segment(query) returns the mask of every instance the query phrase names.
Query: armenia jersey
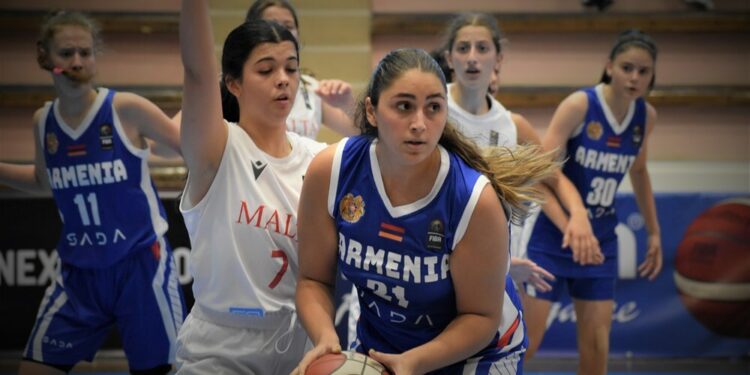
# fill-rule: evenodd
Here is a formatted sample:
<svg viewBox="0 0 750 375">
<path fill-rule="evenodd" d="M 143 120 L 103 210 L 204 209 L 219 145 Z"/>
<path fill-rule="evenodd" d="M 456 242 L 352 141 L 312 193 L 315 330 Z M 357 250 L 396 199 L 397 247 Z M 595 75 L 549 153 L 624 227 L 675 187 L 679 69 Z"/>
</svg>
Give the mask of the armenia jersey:
<svg viewBox="0 0 750 375">
<path fill-rule="evenodd" d="M 583 122 L 572 134 L 566 145 L 566 162 L 563 167 L 563 172 L 576 187 L 581 196 L 588 213 L 594 233 L 602 246 L 602 250 L 607 260 L 602 267 L 614 271 L 617 252 L 615 228 L 619 222 L 615 212 L 614 198 L 620 183 L 640 152 L 646 130 L 646 101 L 640 98 L 632 102 L 622 123 L 617 121 L 604 99 L 602 91 L 603 84 L 583 90 L 588 98 L 588 108 Z M 562 234 L 542 212 L 535 220 L 531 218 L 526 221 L 533 223 L 528 245 L 529 253 L 544 252 L 572 259 L 572 252 L 568 249 L 561 250 Z M 585 266 L 595 273 L 589 276 L 600 276 L 595 269 L 599 266 Z"/>
<path fill-rule="evenodd" d="M 300 75 L 300 81 L 293 106 L 291 111 L 287 118 L 287 130 L 311 139 L 315 139 L 320 129 L 322 122 L 322 100 L 315 92 L 319 85 L 318 81 L 312 77 L 307 75 Z"/>
<path fill-rule="evenodd" d="M 260 324 L 273 324 L 273 319 L 294 310 L 294 300 L 298 271 L 297 208 L 305 172 L 311 160 L 325 145 L 290 132 L 286 133 L 293 150 L 284 158 L 275 158 L 259 149 L 248 134 L 237 124 L 227 122 L 228 136 L 221 162 L 211 185 L 203 198 L 192 207 L 183 194 L 180 206 L 191 241 L 191 273 L 194 278 L 193 288 L 195 303 L 192 313 L 215 324 L 255 328 Z"/>
<path fill-rule="evenodd" d="M 168 226 L 165 213 L 149 174 L 148 162 L 149 150 L 135 147 L 126 136 L 113 105 L 114 91 L 99 87 L 95 101 L 79 127 L 75 129 L 66 124 L 59 112 L 59 101 L 49 102 L 45 105 L 38 125 L 42 150 L 46 161 L 46 170 L 53 195 L 63 223 L 62 234 L 57 246 L 58 253 L 63 262 L 82 268 L 100 268 L 112 265 L 132 252 L 149 248 L 167 231 Z"/>
<path fill-rule="evenodd" d="M 449 116 L 452 121 L 463 134 L 471 139 L 480 147 L 497 146 L 513 148 L 517 143 L 517 131 L 516 126 L 511 117 L 511 112 L 505 109 L 500 102 L 490 95 L 485 96 L 489 102 L 489 112 L 480 115 L 476 115 L 466 111 L 457 104 L 451 93 L 451 87 L 456 84 L 450 83 L 447 90 L 448 100 Z"/>
<path fill-rule="evenodd" d="M 457 314 L 455 295 L 449 266 L 451 253 L 464 234 L 482 189 L 490 182 L 482 175 L 467 165 L 457 156 L 440 147 L 441 160 L 439 172 L 431 192 L 416 202 L 394 207 L 385 192 L 375 151 L 377 141 L 363 135 L 340 141 L 334 157 L 328 201 L 328 209 L 338 232 L 338 269 L 358 288 L 361 313 L 357 326 L 357 337 L 361 345 L 358 350 L 365 353 L 371 348 L 388 353 L 400 353 L 430 341 L 444 330 Z M 496 359 L 525 347 L 520 307 L 513 285 L 507 278 L 502 326 L 487 347 L 448 372 L 487 358 Z"/>
</svg>

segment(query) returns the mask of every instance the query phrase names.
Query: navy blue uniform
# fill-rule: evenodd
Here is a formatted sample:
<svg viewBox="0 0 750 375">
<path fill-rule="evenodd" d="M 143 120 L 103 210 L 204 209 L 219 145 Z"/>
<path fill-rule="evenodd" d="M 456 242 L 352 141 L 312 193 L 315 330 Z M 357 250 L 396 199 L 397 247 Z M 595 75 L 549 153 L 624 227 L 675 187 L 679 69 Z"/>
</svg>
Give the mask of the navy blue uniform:
<svg viewBox="0 0 750 375">
<path fill-rule="evenodd" d="M 357 327 L 358 350 L 366 353 L 370 348 L 387 353 L 400 353 L 435 339 L 457 315 L 456 299 L 449 267 L 451 253 L 464 234 L 479 195 L 489 180 L 467 165 L 457 156 L 441 149 L 441 166 L 433 189 L 426 197 L 407 205 L 393 207 L 385 192 L 375 153 L 375 144 L 371 138 L 360 136 L 340 142 L 334 160 L 328 206 L 338 232 L 338 268 L 358 289 L 361 314 Z M 526 346 L 525 334 L 519 302 L 511 281 L 507 277 L 502 326 L 485 348 L 470 358 L 434 373 L 457 374 L 485 374 L 509 357 L 519 359 Z"/>
<path fill-rule="evenodd" d="M 527 220 L 527 248 L 530 259 L 557 276 L 568 278 L 606 278 L 614 280 L 617 270 L 617 240 L 615 231 L 618 221 L 615 211 L 614 198 L 620 183 L 638 156 L 646 133 L 646 101 L 641 97 L 632 103 L 622 123 L 618 123 L 604 101 L 600 86 L 583 89 L 588 99 L 588 109 L 582 124 L 571 136 L 566 145 L 566 162 L 563 167 L 563 172 L 577 188 L 587 210 L 594 234 L 599 241 L 605 260 L 604 264 L 582 266 L 573 262 L 570 248 L 561 249 L 562 233 L 543 212 Z M 602 299 L 597 297 L 612 296 L 613 283 L 604 294 L 594 291 L 591 299 Z"/>
<path fill-rule="evenodd" d="M 57 101 L 46 105 L 38 126 L 50 184 L 63 224 L 62 233 L 57 248 L 62 263 L 61 274 L 48 289 L 41 306 L 25 352 L 26 357 L 43 363 L 69 365 L 84 359 L 91 360 L 112 326 L 116 323 L 120 329 L 124 347 L 132 369 L 145 369 L 172 362 L 174 355 L 174 339 L 185 315 L 173 257 L 163 236 L 167 229 L 166 215 L 150 178 L 148 164 L 149 150 L 135 147 L 126 136 L 113 106 L 114 92 L 101 87 L 92 108 L 77 129 L 70 128 L 60 117 Z"/>
</svg>

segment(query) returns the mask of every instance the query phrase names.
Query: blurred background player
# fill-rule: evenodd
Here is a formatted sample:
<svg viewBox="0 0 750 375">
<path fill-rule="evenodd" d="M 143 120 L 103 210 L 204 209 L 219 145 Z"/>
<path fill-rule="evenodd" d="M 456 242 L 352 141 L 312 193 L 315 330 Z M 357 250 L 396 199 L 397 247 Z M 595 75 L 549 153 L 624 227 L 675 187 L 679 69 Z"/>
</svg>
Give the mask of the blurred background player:
<svg viewBox="0 0 750 375">
<path fill-rule="evenodd" d="M 37 51 L 39 66 L 51 72 L 57 98 L 35 112 L 33 119 L 36 153 L 34 165 L 15 165 L 0 163 L 0 182 L 21 190 L 34 193 L 52 192 L 63 223 L 62 233 L 57 249 L 61 262 L 61 272 L 47 290 L 23 355 L 19 373 L 56 374 L 68 372 L 81 360 L 91 361 L 113 326 L 117 324 L 131 373 L 137 374 L 161 374 L 169 372 L 175 355 L 175 338 L 184 318 L 184 307 L 171 250 L 164 237 L 168 227 L 166 215 L 149 175 L 148 162 L 150 140 L 162 144 L 174 154 L 179 153 L 179 128 L 156 106 L 140 96 L 95 86 L 96 56 L 101 47 L 99 28 L 90 18 L 80 13 L 62 11 L 51 15 L 42 26 Z"/>
<path fill-rule="evenodd" d="M 307 74 L 300 74 L 300 82 L 293 108 L 287 119 L 287 129 L 309 138 L 316 139 L 321 126 L 324 125 L 342 135 L 347 136 L 359 134 L 359 129 L 353 124 L 352 115 L 355 103 L 352 93 L 351 85 L 345 81 L 333 79 L 319 81 Z M 252 4 L 246 15 L 246 21 L 262 19 L 276 22 L 287 28 L 299 41 L 299 25 L 296 11 L 290 2 L 283 0 L 258 0 Z"/>
<path fill-rule="evenodd" d="M 556 275 L 552 291 L 541 291 L 531 285 L 527 286 L 528 299 L 525 303 L 530 345 L 528 355 L 533 356 L 543 337 L 551 304 L 567 289 L 575 305 L 579 356 L 578 374 L 606 374 L 617 267 L 617 236 L 614 230 L 618 222 L 614 204 L 615 192 L 627 172 L 648 233 L 648 246 L 645 260 L 638 268 L 640 276 L 653 280 L 660 272 L 662 265 L 661 239 L 651 184 L 646 164 L 647 156 L 646 144 L 656 124 L 656 110 L 643 98 L 654 85 L 657 47 L 649 36 L 637 30 L 629 30 L 620 34 L 611 50 L 600 84 L 571 94 L 557 108 L 542 143 L 546 150 L 559 150 L 566 161 L 561 172 L 576 186 L 575 190 L 561 183 L 556 190 L 562 204 L 570 214 L 562 219 L 549 217 L 542 213 L 527 219 L 529 258 Z M 590 221 L 599 244 L 581 252 L 574 247 L 566 248 L 563 236 L 576 221 L 588 224 L 586 216 Z"/>
</svg>

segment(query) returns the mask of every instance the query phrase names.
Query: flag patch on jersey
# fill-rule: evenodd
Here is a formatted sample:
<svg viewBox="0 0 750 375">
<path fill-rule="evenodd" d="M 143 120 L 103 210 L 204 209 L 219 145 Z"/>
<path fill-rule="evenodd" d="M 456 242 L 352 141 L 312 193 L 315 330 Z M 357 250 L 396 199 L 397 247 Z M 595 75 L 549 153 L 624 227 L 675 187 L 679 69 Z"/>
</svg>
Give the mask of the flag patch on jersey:
<svg viewBox="0 0 750 375">
<path fill-rule="evenodd" d="M 405 229 L 391 224 L 385 223 L 380 223 L 380 229 L 378 235 L 383 238 L 389 239 L 394 241 L 401 242 L 403 241 L 403 236 L 405 232 Z"/>
<path fill-rule="evenodd" d="M 79 144 L 77 145 L 73 145 L 67 146 L 67 155 L 75 157 L 76 156 L 84 156 L 87 154 L 86 145 L 84 144 Z"/>
<path fill-rule="evenodd" d="M 607 138 L 606 145 L 609 147 L 617 148 L 621 147 L 621 138 L 618 136 L 610 136 Z"/>
</svg>

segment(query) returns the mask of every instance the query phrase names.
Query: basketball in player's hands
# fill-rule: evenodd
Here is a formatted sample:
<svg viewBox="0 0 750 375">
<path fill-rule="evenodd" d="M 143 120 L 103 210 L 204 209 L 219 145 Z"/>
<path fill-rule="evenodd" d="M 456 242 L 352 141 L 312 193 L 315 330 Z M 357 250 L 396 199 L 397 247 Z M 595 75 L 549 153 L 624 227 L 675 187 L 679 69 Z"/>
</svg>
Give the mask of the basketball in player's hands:
<svg viewBox="0 0 750 375">
<path fill-rule="evenodd" d="M 306 369 L 305 375 L 390 375 L 383 365 L 371 358 L 363 354 L 349 351 L 344 351 L 340 353 L 329 353 L 315 359 Z"/>
</svg>

